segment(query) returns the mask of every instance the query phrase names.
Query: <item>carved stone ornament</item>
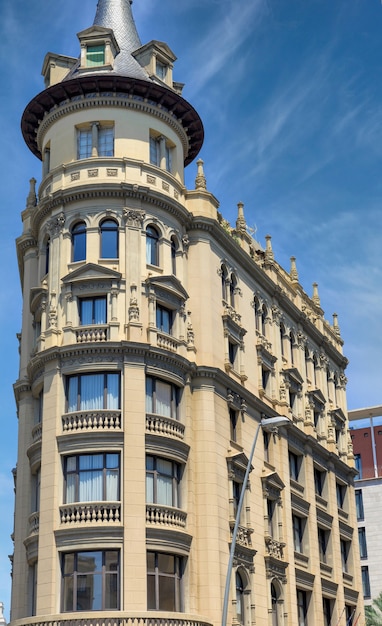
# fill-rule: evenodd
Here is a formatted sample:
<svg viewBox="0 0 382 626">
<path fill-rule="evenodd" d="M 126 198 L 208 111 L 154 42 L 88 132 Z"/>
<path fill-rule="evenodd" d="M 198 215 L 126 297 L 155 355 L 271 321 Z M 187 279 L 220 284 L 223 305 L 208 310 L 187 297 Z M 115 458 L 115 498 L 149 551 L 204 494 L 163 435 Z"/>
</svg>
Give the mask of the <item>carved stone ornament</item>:
<svg viewBox="0 0 382 626">
<path fill-rule="evenodd" d="M 189 247 L 189 245 L 190 243 L 188 234 L 184 234 L 182 238 L 182 244 L 185 252 L 187 252 Z"/>
<path fill-rule="evenodd" d="M 130 209 L 126 207 L 123 210 L 123 217 L 128 227 L 138 228 L 142 228 L 145 217 L 145 211 L 138 209 Z"/>
<path fill-rule="evenodd" d="M 50 219 L 47 225 L 48 230 L 51 237 L 53 238 L 59 236 L 62 232 L 65 225 L 66 218 L 64 213 L 62 211 L 59 215 L 54 217 Z"/>
<path fill-rule="evenodd" d="M 49 316 L 49 326 L 54 328 L 57 327 L 57 316 L 56 297 L 56 293 L 52 291 L 51 295 L 49 307 L 48 318 Z"/>
</svg>

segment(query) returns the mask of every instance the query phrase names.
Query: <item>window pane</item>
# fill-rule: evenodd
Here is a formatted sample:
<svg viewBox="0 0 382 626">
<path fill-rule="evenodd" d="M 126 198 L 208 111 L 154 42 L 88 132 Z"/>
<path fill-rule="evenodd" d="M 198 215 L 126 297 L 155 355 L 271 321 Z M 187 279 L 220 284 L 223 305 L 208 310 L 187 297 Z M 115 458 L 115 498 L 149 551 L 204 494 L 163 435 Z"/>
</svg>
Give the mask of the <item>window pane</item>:
<svg viewBox="0 0 382 626">
<path fill-rule="evenodd" d="M 91 130 L 86 130 L 84 131 L 78 131 L 77 136 L 78 159 L 82 159 L 91 157 L 92 151 L 92 134 Z"/>
<path fill-rule="evenodd" d="M 101 223 L 101 258 L 118 258 L 118 226 L 113 220 L 107 220 Z"/>
<path fill-rule="evenodd" d="M 68 398 L 68 412 L 73 412 L 77 410 L 78 396 L 78 378 L 76 377 L 71 377 L 70 379 L 69 377 Z"/>
<path fill-rule="evenodd" d="M 159 143 L 157 139 L 153 137 L 150 136 L 150 163 L 159 166 Z"/>
<path fill-rule="evenodd" d="M 107 374 L 107 409 L 119 409 L 120 405 L 119 398 L 119 374 Z"/>
<path fill-rule="evenodd" d="M 118 609 L 118 599 L 119 595 L 118 590 L 118 574 L 106 574 L 105 579 L 105 609 Z"/>
<path fill-rule="evenodd" d="M 72 231 L 72 238 L 73 258 L 73 262 L 81 261 L 86 259 L 86 228 L 85 224 L 81 223 L 75 226 Z"/>
<path fill-rule="evenodd" d="M 104 45 L 98 45 L 96 46 L 88 46 L 86 53 L 86 65 L 89 67 L 103 65 L 105 64 L 105 49 Z"/>
<path fill-rule="evenodd" d="M 88 410 L 103 409 L 104 376 L 103 374 L 95 374 L 91 375 L 85 375 L 81 376 L 81 399 L 80 406 L 81 410 Z"/>
<path fill-rule="evenodd" d="M 175 611 L 176 609 L 175 579 L 161 576 L 159 579 L 159 610 L 164 610 Z"/>
<path fill-rule="evenodd" d="M 152 474 L 147 473 L 146 476 L 146 502 L 149 503 L 154 503 L 154 475 Z"/>
<path fill-rule="evenodd" d="M 106 299 L 107 298 L 104 297 L 100 298 L 96 298 L 94 302 L 94 323 L 97 324 L 105 324 L 106 322 Z"/>
<path fill-rule="evenodd" d="M 158 553 L 158 568 L 161 573 L 165 573 L 172 574 L 175 572 L 175 556 L 167 554 Z"/>
<path fill-rule="evenodd" d="M 166 505 L 171 506 L 173 505 L 172 491 L 173 487 L 172 482 L 172 478 L 159 475 L 157 479 L 157 503 Z"/>
<path fill-rule="evenodd" d="M 101 158 L 101 156 L 114 156 L 114 132 L 113 128 L 100 128 L 98 132 L 98 154 Z"/>
<path fill-rule="evenodd" d="M 147 376 L 146 381 L 146 413 L 150 413 L 154 412 L 153 403 L 153 394 L 154 382 L 152 378 Z"/>
<path fill-rule="evenodd" d="M 63 610 L 68 611 L 77 610 L 73 606 L 73 577 L 65 577 L 63 583 Z"/>
<path fill-rule="evenodd" d="M 165 416 L 171 417 L 171 385 L 160 381 L 156 381 L 156 413 Z"/>
<path fill-rule="evenodd" d="M 156 610 L 155 584 L 155 576 L 149 574 L 147 577 L 147 609 L 150 610 Z"/>
<path fill-rule="evenodd" d="M 83 325 L 88 325 L 93 323 L 93 301 L 90 299 L 80 300 L 80 324 Z"/>
</svg>

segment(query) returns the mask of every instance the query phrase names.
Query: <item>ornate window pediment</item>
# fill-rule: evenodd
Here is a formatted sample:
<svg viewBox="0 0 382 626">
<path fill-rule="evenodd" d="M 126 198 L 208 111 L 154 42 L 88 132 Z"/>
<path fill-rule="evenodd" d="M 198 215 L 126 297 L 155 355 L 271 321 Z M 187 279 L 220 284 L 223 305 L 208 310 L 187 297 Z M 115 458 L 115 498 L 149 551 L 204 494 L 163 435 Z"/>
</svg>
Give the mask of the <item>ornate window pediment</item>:
<svg viewBox="0 0 382 626">
<path fill-rule="evenodd" d="M 277 472 L 270 471 L 261 477 L 263 489 L 263 493 L 271 497 L 271 498 L 278 499 L 280 496 L 280 491 L 284 490 L 285 484 L 281 479 Z"/>
<path fill-rule="evenodd" d="M 336 428 L 340 429 L 345 426 L 346 422 L 346 417 L 344 413 L 341 408 L 337 408 L 335 409 L 330 411 L 329 413 L 333 424 Z"/>
<path fill-rule="evenodd" d="M 62 282 L 66 285 L 82 283 L 90 283 L 96 281 L 119 281 L 121 278 L 121 273 L 99 265 L 91 263 L 87 263 L 71 272 L 62 278 Z"/>
<path fill-rule="evenodd" d="M 244 481 L 244 477 L 248 463 L 248 457 L 243 453 L 237 453 L 231 455 L 227 457 L 227 464 L 229 473 L 229 477 L 240 482 Z M 254 470 L 252 464 L 250 471 Z"/>
<path fill-rule="evenodd" d="M 315 389 L 307 392 L 307 395 L 314 406 L 321 410 L 322 410 L 326 402 L 326 400 L 320 389 Z"/>
<path fill-rule="evenodd" d="M 285 378 L 289 383 L 292 389 L 294 389 L 297 391 L 301 391 L 303 383 L 303 380 L 297 368 L 290 368 L 286 369 L 283 369 L 284 376 Z"/>
<path fill-rule="evenodd" d="M 157 295 L 161 296 L 167 301 L 170 296 L 176 297 L 180 301 L 184 302 L 189 298 L 188 294 L 179 280 L 173 275 L 166 276 L 159 276 L 147 279 L 148 286 L 154 288 Z"/>
<path fill-rule="evenodd" d="M 132 53 L 135 58 L 138 62 L 149 74 L 150 78 L 159 83 L 164 83 L 169 87 L 177 91 L 181 85 L 173 83 L 172 71 L 173 69 L 173 64 L 176 60 L 176 56 L 166 43 L 156 40 L 152 40 Z"/>
</svg>

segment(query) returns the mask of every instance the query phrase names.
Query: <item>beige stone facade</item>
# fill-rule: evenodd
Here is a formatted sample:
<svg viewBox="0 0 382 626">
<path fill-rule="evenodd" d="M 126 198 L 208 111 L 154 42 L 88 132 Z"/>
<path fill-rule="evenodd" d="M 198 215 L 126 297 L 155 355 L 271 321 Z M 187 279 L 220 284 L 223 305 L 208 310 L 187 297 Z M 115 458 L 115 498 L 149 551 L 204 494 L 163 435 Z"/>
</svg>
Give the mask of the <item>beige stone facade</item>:
<svg viewBox="0 0 382 626">
<path fill-rule="evenodd" d="M 129 1 L 98 2 L 95 26 L 80 33 L 79 60 L 49 54 L 44 63 L 45 90 L 28 104 L 21 122 L 26 144 L 43 161 L 40 187 L 32 180 L 17 246 L 24 304 L 20 348 L 20 374 L 15 386 L 19 424 L 11 618 L 13 624 L 137 624 L 218 625 L 221 621 L 225 580 L 235 513 L 252 442 L 261 419 L 282 415 L 289 417 L 291 426 L 272 433 L 260 430 L 238 533 L 227 623 L 262 626 L 345 625 L 362 610 L 362 600 L 353 484 L 355 473 L 346 415 L 345 364 L 336 316 L 331 324 L 324 319 L 316 285 L 311 299 L 300 286 L 294 259 L 288 272 L 275 261 L 269 236 L 263 247 L 248 234 L 242 204 L 233 228 L 220 215 L 216 198 L 208 191 L 202 161 L 197 160 L 195 190 L 184 187 L 184 166 L 196 158 L 203 141 L 203 126 L 194 108 L 181 97 L 181 84 L 171 81 L 175 57 L 167 45 L 157 41 L 126 51 L 121 23 L 133 43 L 137 38 Z M 107 11 L 112 5 L 119 27 L 115 33 Z"/>
</svg>

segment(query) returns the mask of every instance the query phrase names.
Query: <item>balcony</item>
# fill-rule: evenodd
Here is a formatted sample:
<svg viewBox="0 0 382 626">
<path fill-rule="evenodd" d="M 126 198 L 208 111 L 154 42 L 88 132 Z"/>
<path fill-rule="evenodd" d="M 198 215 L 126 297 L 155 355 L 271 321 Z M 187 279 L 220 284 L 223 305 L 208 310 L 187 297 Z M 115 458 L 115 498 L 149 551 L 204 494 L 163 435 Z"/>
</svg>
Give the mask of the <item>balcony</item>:
<svg viewBox="0 0 382 626">
<path fill-rule="evenodd" d="M 28 520 L 29 524 L 29 536 L 38 534 L 39 532 L 39 512 L 35 512 L 30 515 Z"/>
<path fill-rule="evenodd" d="M 105 431 L 103 432 L 117 431 L 121 431 L 121 411 L 109 410 L 98 410 L 94 411 L 86 411 L 63 414 L 62 419 L 63 433 L 69 433 L 91 431 Z"/>
<path fill-rule="evenodd" d="M 112 612 L 86 612 L 85 618 L 83 613 L 68 613 L 56 615 L 42 616 L 38 616 L 17 620 L 17 626 L 212 626 L 212 623 L 201 620 L 196 616 L 179 613 L 174 613 L 169 618 L 169 613 L 158 612 L 154 611 L 146 612 L 133 612 L 116 611 Z"/>
<path fill-rule="evenodd" d="M 146 414 L 146 433 L 150 433 L 167 437 L 184 440 L 184 436 L 185 426 L 181 423 L 175 419 L 154 414 Z"/>
<path fill-rule="evenodd" d="M 184 529 L 186 526 L 187 513 L 183 511 L 173 507 L 155 504 L 146 504 L 146 524 L 153 526 L 167 527 L 171 528 L 176 527 Z"/>
<path fill-rule="evenodd" d="M 114 523 L 121 523 L 121 507 L 120 503 L 90 502 L 88 503 L 73 503 L 61 506 L 60 507 L 60 520 L 61 524 L 85 524 Z"/>
<path fill-rule="evenodd" d="M 251 536 L 254 529 L 239 525 L 237 534 L 236 543 L 241 546 L 247 548 L 252 549 L 252 545 Z M 232 540 L 233 531 L 234 527 L 234 523 L 230 523 L 230 540 Z"/>
<path fill-rule="evenodd" d="M 280 542 L 267 535 L 265 538 L 266 549 L 267 555 L 274 558 L 279 560 L 283 560 L 284 556 L 283 552 L 285 545 L 285 543 Z"/>
<path fill-rule="evenodd" d="M 179 340 L 169 334 L 157 331 L 157 347 L 176 353 L 178 352 L 178 348 L 181 343 Z"/>
<path fill-rule="evenodd" d="M 103 325 L 82 326 L 75 330 L 76 338 L 76 343 L 99 342 L 106 342 L 108 339 L 108 325 Z"/>
</svg>

